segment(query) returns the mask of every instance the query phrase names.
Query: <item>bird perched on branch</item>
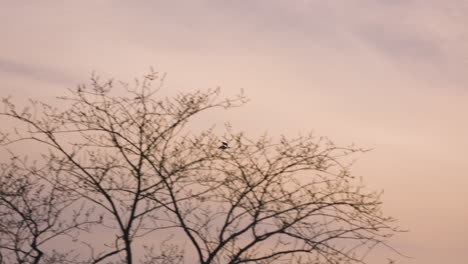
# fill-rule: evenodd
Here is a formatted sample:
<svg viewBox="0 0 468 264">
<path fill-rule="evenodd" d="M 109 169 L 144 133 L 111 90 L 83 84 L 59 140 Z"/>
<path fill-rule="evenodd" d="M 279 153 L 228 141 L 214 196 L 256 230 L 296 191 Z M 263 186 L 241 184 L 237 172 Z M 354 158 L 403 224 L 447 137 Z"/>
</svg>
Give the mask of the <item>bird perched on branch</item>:
<svg viewBox="0 0 468 264">
<path fill-rule="evenodd" d="M 228 143 L 223 141 L 222 142 L 221 146 L 218 147 L 218 149 L 220 149 L 224 150 L 228 148 L 229 148 Z"/>
</svg>

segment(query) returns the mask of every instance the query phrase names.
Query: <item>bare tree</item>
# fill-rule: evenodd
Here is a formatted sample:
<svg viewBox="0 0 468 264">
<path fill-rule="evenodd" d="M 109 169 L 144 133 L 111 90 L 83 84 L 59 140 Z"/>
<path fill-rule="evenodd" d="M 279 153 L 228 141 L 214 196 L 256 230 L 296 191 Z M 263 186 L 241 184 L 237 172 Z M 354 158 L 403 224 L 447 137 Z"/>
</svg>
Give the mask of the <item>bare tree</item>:
<svg viewBox="0 0 468 264">
<path fill-rule="evenodd" d="M 74 253 L 72 249 L 68 250 L 59 249 L 48 252 L 43 247 L 50 241 L 64 236 L 73 239 L 77 237 L 80 231 L 87 231 L 91 225 L 99 223 L 100 219 L 90 217 L 94 208 L 80 208 L 80 210 L 71 210 L 72 205 L 76 204 L 80 198 L 67 190 L 46 182 L 56 176 L 56 171 L 47 166 L 40 168 L 33 166 L 25 167 L 25 160 L 20 160 L 14 155 L 10 162 L 1 164 L 0 169 L 0 263 L 46 263 L 65 263 Z M 68 213 L 71 217 L 65 217 Z"/>
<path fill-rule="evenodd" d="M 49 148 L 43 155 L 49 167 L 55 170 L 55 177 L 45 177 L 51 189 L 71 194 L 86 202 L 85 208 L 96 208 L 102 217 L 95 225 L 114 230 L 115 234 L 107 248 L 95 253 L 93 242 L 83 242 L 90 250 L 90 256 L 83 262 L 92 263 L 118 261 L 129 263 L 139 260 L 149 263 L 183 263 L 186 256 L 195 257 L 199 263 L 361 263 L 367 251 L 398 230 L 392 226 L 393 219 L 382 215 L 379 193 L 368 192 L 351 175 L 347 165 L 349 154 L 364 151 L 354 147 L 337 147 L 328 139 L 310 136 L 293 139 L 282 138 L 276 143 L 266 136 L 252 140 L 228 126 L 224 135 L 215 135 L 212 128 L 194 134 L 188 125 L 193 116 L 214 108 L 230 108 L 242 105 L 247 99 L 242 95 L 231 99 L 218 99 L 219 90 L 200 91 L 163 98 L 157 96 L 160 86 L 152 89 L 151 82 L 164 80 L 155 72 L 151 72 L 131 86 L 122 82 L 125 91 L 120 96 L 112 81 L 102 82 L 93 77 L 90 86 L 82 85 L 70 91 L 70 95 L 60 98 L 69 104 L 63 111 L 39 102 L 32 102 L 32 108 L 18 111 L 9 99 L 4 99 L 5 108 L 1 115 L 10 117 L 27 125 L 27 130 L 1 134 L 5 147 L 24 140 L 34 141 Z M 168 231 L 178 238 L 185 237 L 186 246 L 179 245 L 175 239 L 164 240 L 159 249 L 151 245 L 143 245 L 148 253 L 144 258 L 135 255 L 134 242 L 143 237 L 151 237 Z"/>
<path fill-rule="evenodd" d="M 311 136 L 289 140 L 282 138 L 279 143 L 272 143 L 271 139 L 263 137 L 255 141 L 248 140 L 242 133 L 227 133 L 225 140 L 232 143 L 230 148 L 217 153 L 207 150 L 212 155 L 212 162 L 207 167 L 171 172 L 161 177 L 170 178 L 180 174 L 179 178 L 186 177 L 188 180 L 167 184 L 168 191 L 174 194 L 170 204 L 165 208 L 172 213 L 166 220 L 183 230 L 196 250 L 200 263 L 334 263 L 361 262 L 368 250 L 381 243 L 396 230 L 390 224 L 394 219 L 382 216 L 379 199 L 379 193 L 365 192 L 361 184 L 351 184 L 354 180 L 346 166 L 338 161 L 353 152 L 363 151 L 352 147 L 346 148 L 337 147 L 325 138 L 317 139 Z M 184 162 L 178 155 L 177 162 L 191 165 L 193 156 L 188 155 L 188 160 Z M 195 143 L 193 149 L 203 149 L 206 143 Z M 153 199 L 158 202 L 157 196 Z"/>
</svg>

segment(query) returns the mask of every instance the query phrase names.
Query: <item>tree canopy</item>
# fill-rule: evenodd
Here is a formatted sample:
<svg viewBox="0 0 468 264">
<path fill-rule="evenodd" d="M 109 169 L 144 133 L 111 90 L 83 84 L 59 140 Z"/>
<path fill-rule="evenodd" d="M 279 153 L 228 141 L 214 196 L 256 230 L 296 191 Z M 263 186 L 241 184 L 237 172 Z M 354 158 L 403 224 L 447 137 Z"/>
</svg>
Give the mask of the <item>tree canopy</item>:
<svg viewBox="0 0 468 264">
<path fill-rule="evenodd" d="M 94 76 L 89 85 L 80 85 L 61 98 L 67 106 L 59 108 L 33 100 L 29 108 L 18 110 L 10 98 L 3 98 L 4 108 L 0 114 L 24 125 L 15 129 L 4 128 L 0 136 L 2 146 L 10 151 L 11 158 L 2 162 L 0 176 L 0 263 L 204 263 L 362 263 L 367 252 L 378 244 L 385 244 L 387 238 L 399 230 L 393 225 L 394 219 L 383 214 L 379 192 L 368 191 L 350 172 L 348 156 L 365 151 L 353 146 L 339 147 L 326 138 L 312 135 L 294 138 L 282 136 L 277 139 L 265 136 L 252 139 L 228 125 L 221 136 L 211 127 L 198 132 L 191 130 L 193 117 L 212 109 L 227 109 L 240 106 L 247 101 L 244 95 L 221 100 L 219 89 L 182 93 L 169 97 L 161 96 L 160 90 L 163 76 L 152 71 L 134 84 L 103 82 Z M 27 153 L 16 153 L 13 146 L 25 141 L 42 150 L 42 159 L 28 162 Z M 98 238 L 99 230 L 105 230 L 106 234 Z M 117 93 L 116 86 L 124 90 Z M 61 248 L 53 241 L 60 241 Z"/>
</svg>

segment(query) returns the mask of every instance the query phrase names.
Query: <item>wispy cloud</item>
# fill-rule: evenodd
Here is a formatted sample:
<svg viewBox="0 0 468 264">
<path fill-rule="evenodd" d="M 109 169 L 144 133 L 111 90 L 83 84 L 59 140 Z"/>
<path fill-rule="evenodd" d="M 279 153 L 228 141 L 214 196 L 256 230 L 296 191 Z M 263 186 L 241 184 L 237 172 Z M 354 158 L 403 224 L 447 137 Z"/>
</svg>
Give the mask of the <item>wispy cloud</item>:
<svg viewBox="0 0 468 264">
<path fill-rule="evenodd" d="M 23 63 L 16 61 L 0 58 L 0 71 L 4 74 L 12 74 L 18 76 L 18 78 L 29 79 L 40 81 L 50 82 L 69 85 L 71 81 L 76 81 L 76 76 L 69 72 L 56 70 L 49 68 L 45 65 L 35 65 Z"/>
<path fill-rule="evenodd" d="M 441 48 L 438 43 L 430 39 L 426 39 L 411 32 L 394 30 L 393 28 L 374 26 L 370 24 L 358 31 L 358 36 L 365 40 L 372 47 L 386 55 L 392 57 L 396 56 L 399 57 L 404 57 L 408 59 L 415 59 L 424 61 L 437 59 L 442 56 Z"/>
</svg>

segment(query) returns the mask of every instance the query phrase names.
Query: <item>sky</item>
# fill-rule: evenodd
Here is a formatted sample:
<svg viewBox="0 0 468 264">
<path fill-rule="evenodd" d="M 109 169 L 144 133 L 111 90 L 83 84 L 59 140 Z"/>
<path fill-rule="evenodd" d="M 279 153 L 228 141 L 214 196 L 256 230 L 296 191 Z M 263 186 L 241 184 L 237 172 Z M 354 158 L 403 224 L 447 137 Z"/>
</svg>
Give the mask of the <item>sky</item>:
<svg viewBox="0 0 468 264">
<path fill-rule="evenodd" d="M 230 122 L 234 128 L 255 136 L 267 131 L 273 137 L 284 134 L 292 137 L 310 132 L 329 138 L 342 145 L 352 143 L 373 150 L 360 156 L 352 171 L 362 177 L 370 189 L 383 190 L 384 211 L 399 220 L 398 225 L 411 231 L 399 234 L 389 242 L 392 246 L 412 258 L 397 258 L 399 264 L 465 264 L 468 258 L 468 194 L 468 159 L 466 153 L 468 146 L 468 73 L 468 0 L 351 0 L 341 1 L 297 0 L 186 0 L 164 1 L 158 0 L 114 1 L 110 0 L 80 1 L 0 1 L 0 96 L 12 96 L 18 103 L 30 98 L 53 102 L 56 96 L 64 95 L 67 89 L 88 81 L 93 71 L 104 78 L 128 80 L 141 76 L 151 67 L 167 74 L 163 90 L 168 93 L 220 87 L 224 96 L 236 95 L 242 88 L 251 101 L 244 106 L 227 112 L 214 112 L 209 120 L 201 120 L 202 124 Z M 382 248 L 369 255 L 370 260 L 396 256 Z"/>
</svg>

